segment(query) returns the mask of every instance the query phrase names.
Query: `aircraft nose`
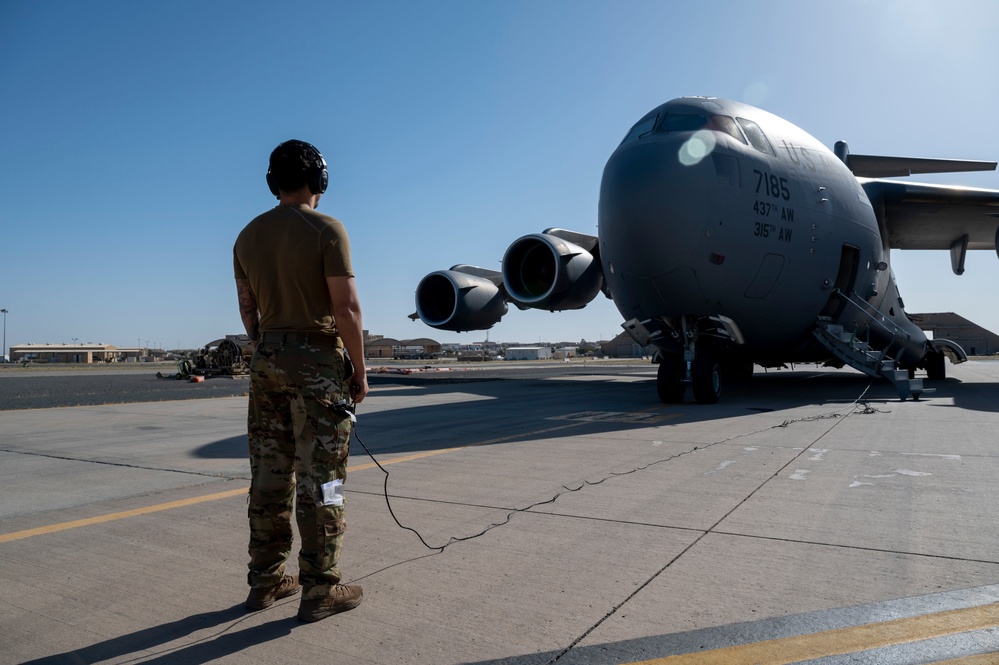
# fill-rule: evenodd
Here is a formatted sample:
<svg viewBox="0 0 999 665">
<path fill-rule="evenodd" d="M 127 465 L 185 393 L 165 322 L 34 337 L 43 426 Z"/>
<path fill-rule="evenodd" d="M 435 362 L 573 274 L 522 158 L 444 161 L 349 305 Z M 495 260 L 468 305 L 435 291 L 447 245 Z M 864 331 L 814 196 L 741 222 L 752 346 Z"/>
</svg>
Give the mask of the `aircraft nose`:
<svg viewBox="0 0 999 665">
<path fill-rule="evenodd" d="M 609 159 L 603 173 L 599 206 L 599 233 L 604 266 L 612 272 L 650 278 L 662 275 L 682 266 L 703 235 L 705 226 L 706 183 L 714 178 L 714 167 L 710 155 L 693 163 L 683 158 L 685 149 L 683 140 L 658 140 L 622 146 Z"/>
</svg>

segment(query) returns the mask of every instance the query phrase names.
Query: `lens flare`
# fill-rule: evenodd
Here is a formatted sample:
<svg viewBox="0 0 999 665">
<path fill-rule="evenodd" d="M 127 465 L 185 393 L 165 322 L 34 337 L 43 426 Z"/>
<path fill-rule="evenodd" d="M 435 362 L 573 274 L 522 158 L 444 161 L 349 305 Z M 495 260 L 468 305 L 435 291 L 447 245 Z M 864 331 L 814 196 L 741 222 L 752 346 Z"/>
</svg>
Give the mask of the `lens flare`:
<svg viewBox="0 0 999 665">
<path fill-rule="evenodd" d="M 769 94 L 769 86 L 763 81 L 756 81 L 747 85 L 743 92 L 743 101 L 754 106 L 759 106 L 763 104 L 767 101 Z"/>
<path fill-rule="evenodd" d="M 706 130 L 701 130 L 696 132 L 681 146 L 678 157 L 681 164 L 688 166 L 692 166 L 697 164 L 712 152 L 716 145 L 716 140 L 712 131 Z"/>
</svg>

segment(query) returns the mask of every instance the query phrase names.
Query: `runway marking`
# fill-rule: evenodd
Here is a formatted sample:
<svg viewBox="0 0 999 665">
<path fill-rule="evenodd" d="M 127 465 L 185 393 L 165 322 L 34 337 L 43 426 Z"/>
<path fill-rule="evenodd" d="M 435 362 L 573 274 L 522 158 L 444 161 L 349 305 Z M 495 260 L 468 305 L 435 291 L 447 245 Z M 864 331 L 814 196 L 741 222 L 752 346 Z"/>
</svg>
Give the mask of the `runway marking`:
<svg viewBox="0 0 999 665">
<path fill-rule="evenodd" d="M 606 422 L 621 423 L 654 424 L 677 417 L 681 414 L 673 413 L 666 414 L 643 412 L 618 412 L 586 411 L 582 412 L 549 417 L 548 420 L 573 420 L 585 422 Z"/>
<path fill-rule="evenodd" d="M 986 605 L 808 634 L 701 652 L 677 655 L 632 663 L 631 665 L 755 665 L 759 663 L 770 665 L 785 665 L 826 657 L 849 654 L 908 643 L 924 641 L 952 635 L 999 627 L 999 602 Z M 952 665 L 977 665 L 988 661 L 978 656 L 940 662 Z"/>
<path fill-rule="evenodd" d="M 385 460 L 380 462 L 382 466 L 420 459 L 424 458 L 461 450 L 467 446 L 459 446 L 450 448 L 427 451 L 406 456 Z M 365 470 L 378 467 L 374 462 L 364 463 L 353 466 L 348 466 L 347 473 Z"/>
<path fill-rule="evenodd" d="M 994 665 L 996 661 L 997 652 L 992 652 L 943 661 L 940 661 L 930 665 Z"/>
<path fill-rule="evenodd" d="M 89 526 L 196 504 L 248 494 L 248 485 L 238 489 L 154 505 L 105 515 L 49 525 L 0 535 L 0 543 L 7 542 Z M 491 439 L 461 446 L 427 451 L 381 461 L 382 466 L 415 460 L 458 451 L 468 448 L 496 444 L 523 437 L 533 436 L 582 425 L 582 421 L 568 424 Z M 348 466 L 348 473 L 370 469 L 378 466 L 373 462 Z"/>
<path fill-rule="evenodd" d="M 203 502 L 227 498 L 247 493 L 248 487 L 239 489 L 186 499 L 100 516 L 61 523 L 15 532 L 0 535 L 0 543 L 8 542 L 41 535 L 123 519 L 130 517 L 197 504 Z"/>
</svg>

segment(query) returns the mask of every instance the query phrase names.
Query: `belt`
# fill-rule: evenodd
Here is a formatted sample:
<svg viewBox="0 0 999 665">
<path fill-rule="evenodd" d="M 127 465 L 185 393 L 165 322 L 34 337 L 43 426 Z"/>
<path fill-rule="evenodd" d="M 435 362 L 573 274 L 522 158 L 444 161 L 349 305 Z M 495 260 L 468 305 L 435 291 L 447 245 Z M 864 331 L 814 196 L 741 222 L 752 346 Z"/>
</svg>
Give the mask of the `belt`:
<svg viewBox="0 0 999 665">
<path fill-rule="evenodd" d="M 299 344 L 307 346 L 322 346 L 334 348 L 344 348 L 340 336 L 316 331 L 310 332 L 288 331 L 263 331 L 259 337 L 259 343 L 270 344 Z"/>
</svg>

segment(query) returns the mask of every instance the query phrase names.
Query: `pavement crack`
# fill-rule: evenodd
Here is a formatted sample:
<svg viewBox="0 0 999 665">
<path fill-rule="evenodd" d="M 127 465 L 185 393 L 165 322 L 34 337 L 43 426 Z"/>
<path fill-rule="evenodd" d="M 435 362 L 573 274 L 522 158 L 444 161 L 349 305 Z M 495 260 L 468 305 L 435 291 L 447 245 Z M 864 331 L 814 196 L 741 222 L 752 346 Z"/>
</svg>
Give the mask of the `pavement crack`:
<svg viewBox="0 0 999 665">
<path fill-rule="evenodd" d="M 595 482 L 585 481 L 576 491 L 588 485 L 595 485 L 617 476 L 635 473 L 660 463 L 667 462 L 682 456 L 748 436 L 779 428 L 784 428 L 799 422 L 810 422 L 829 419 L 834 420 L 833 424 L 824 431 L 785 464 L 745 496 L 710 527 L 695 539 L 625 598 L 614 606 L 602 617 L 566 647 L 548 661 L 548 665 L 552 665 L 615 614 L 626 604 L 706 537 L 715 532 L 716 528 L 764 487 L 814 446 L 818 442 L 848 417 L 855 414 L 866 415 L 885 412 L 871 407 L 862 400 L 873 384 L 869 382 L 861 395 L 849 405 L 845 414 L 841 408 L 833 412 L 810 417 L 786 420 L 779 424 L 731 437 L 687 450 L 622 473 L 612 473 Z M 551 502 L 563 493 L 561 491 Z"/>
<path fill-rule="evenodd" d="M 709 532 L 703 532 L 692 542 L 645 581 L 612 608 L 602 617 L 570 644 L 548 661 L 548 665 L 556 662 L 590 634 L 616 613 L 633 598 L 647 587 L 664 572 L 707 536 Z"/>
</svg>

